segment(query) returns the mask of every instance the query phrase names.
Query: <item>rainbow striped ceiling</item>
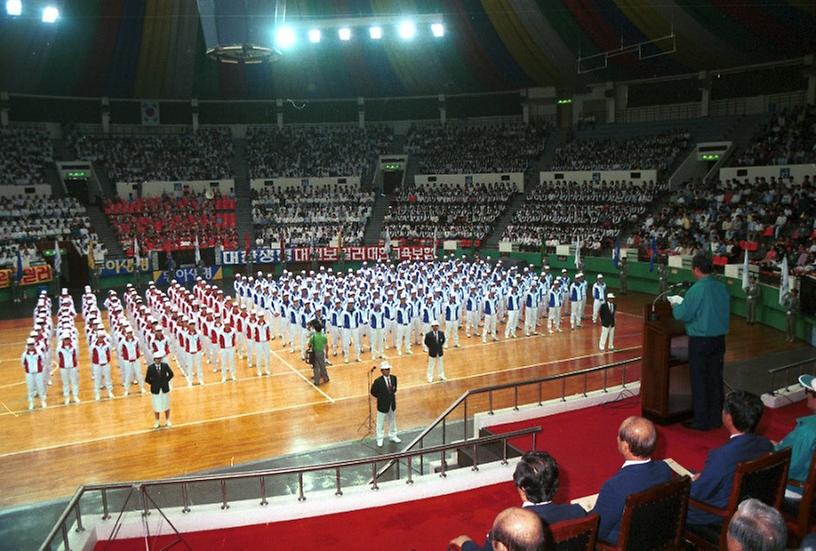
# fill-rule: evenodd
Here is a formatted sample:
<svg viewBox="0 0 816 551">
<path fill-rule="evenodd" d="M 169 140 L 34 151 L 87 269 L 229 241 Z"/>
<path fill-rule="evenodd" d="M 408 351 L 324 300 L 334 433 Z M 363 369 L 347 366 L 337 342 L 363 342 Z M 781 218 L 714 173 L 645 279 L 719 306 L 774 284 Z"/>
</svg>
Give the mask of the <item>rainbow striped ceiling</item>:
<svg viewBox="0 0 816 551">
<path fill-rule="evenodd" d="M 248 99 L 411 95 L 505 90 L 550 85 L 567 88 L 593 81 L 638 78 L 742 65 L 805 55 L 816 50 L 816 0 L 445 0 L 287 0 L 289 20 L 385 14 L 442 13 L 447 35 L 440 39 L 424 38 L 406 42 L 393 39 L 370 41 L 363 31 L 344 44 L 331 39 L 315 45 L 302 39 L 274 65 L 238 66 L 220 65 L 207 58 L 196 0 L 64 0 L 60 22 L 49 26 L 34 18 L 16 18 L 0 15 L 0 89 L 18 93 L 119 97 Z M 672 26 L 677 36 L 676 53 L 642 61 L 628 55 L 614 59 L 606 69 L 579 76 L 576 70 L 578 52 L 586 55 L 668 34 Z"/>
</svg>

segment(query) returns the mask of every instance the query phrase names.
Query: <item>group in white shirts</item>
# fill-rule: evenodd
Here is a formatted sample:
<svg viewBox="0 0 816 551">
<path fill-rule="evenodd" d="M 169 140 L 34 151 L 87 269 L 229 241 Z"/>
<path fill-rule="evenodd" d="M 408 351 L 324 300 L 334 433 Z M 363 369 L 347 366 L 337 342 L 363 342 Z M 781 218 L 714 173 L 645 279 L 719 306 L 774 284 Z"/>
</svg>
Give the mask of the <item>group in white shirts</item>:
<svg viewBox="0 0 816 551">
<path fill-rule="evenodd" d="M 372 360 L 381 359 L 392 346 L 398 356 L 413 353 L 413 345 L 424 345 L 424 336 L 434 327 L 444 327 L 445 346 L 459 347 L 460 330 L 464 325 L 465 337 L 498 340 L 497 323 L 505 320 L 504 339 L 539 334 L 538 327 L 545 322 L 548 334 L 561 331 L 562 309 L 568 304 L 571 329 L 582 328 L 588 286 L 580 271 L 572 282 L 566 270 L 555 278 L 546 265 L 540 274 L 530 267 L 506 266 L 500 261 L 447 258 L 437 262 L 363 263 L 361 269 L 335 272 L 330 268 L 296 274 L 286 271 L 278 279 L 258 271 L 256 277 L 236 276 L 233 297 L 200 279 L 190 290 L 173 280 L 165 293 L 150 283 L 143 299 L 131 285 L 127 285 L 121 300 L 115 291 L 109 291 L 104 301 L 109 329 L 104 324 L 95 293 L 87 286 L 81 300 L 85 343 L 88 349 L 95 400 L 100 400 L 103 386 L 109 399 L 115 397 L 112 367 L 115 360 L 124 397 L 134 388 L 145 394 L 142 359 L 150 363 L 157 352 L 178 365 L 189 386 L 205 384 L 204 361 L 224 382 L 237 380 L 236 355 L 259 377 L 270 374 L 271 341 L 279 337 L 282 347 L 304 358 L 312 320 L 318 320 L 326 327 L 333 356 L 342 355 L 345 363 L 363 360 L 363 352 L 369 352 Z M 52 365 L 61 372 L 64 403 L 79 402 L 79 334 L 73 300 L 63 288 L 54 322 L 50 298 L 43 291 L 34 313 L 34 325 L 21 359 L 27 382 L 29 409 L 37 396 L 45 408 Z M 602 274 L 592 286 L 592 321 L 596 324 L 607 293 Z M 56 338 L 57 354 L 52 353 L 51 340 Z M 614 350 L 613 333 L 607 346 Z"/>
</svg>

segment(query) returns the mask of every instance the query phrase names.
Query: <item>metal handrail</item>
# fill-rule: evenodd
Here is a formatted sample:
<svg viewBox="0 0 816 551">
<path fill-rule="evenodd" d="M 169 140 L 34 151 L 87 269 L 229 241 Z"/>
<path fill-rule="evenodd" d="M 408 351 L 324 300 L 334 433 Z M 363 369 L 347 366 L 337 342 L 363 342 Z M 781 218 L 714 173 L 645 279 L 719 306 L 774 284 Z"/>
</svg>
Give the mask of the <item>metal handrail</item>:
<svg viewBox="0 0 816 551">
<path fill-rule="evenodd" d="M 314 465 L 250 471 L 235 473 L 216 474 L 104 484 L 88 484 L 79 487 L 47 536 L 39 550 L 49 550 L 55 539 L 61 535 L 66 549 L 69 549 L 67 523 L 70 516 L 75 514 L 77 523 L 77 531 L 83 531 L 82 516 L 79 506 L 81 498 L 87 493 L 101 491 L 103 510 L 103 519 L 110 518 L 107 503 L 107 491 L 138 488 L 143 494 L 148 487 L 182 485 L 183 512 L 190 512 L 186 496 L 187 485 L 204 482 L 220 482 L 222 490 L 223 509 L 228 508 L 225 485 L 228 480 L 259 478 L 261 493 L 261 505 L 267 505 L 265 490 L 266 478 L 297 474 L 299 483 L 299 502 L 306 499 L 303 484 L 303 473 L 330 470 L 335 470 L 337 478 L 336 495 L 342 495 L 339 474 L 341 469 L 345 468 L 371 465 L 374 476 L 373 490 L 378 488 L 376 481 L 381 477 L 377 473 L 376 464 L 384 462 L 392 463 L 405 458 L 409 463 L 407 483 L 412 483 L 411 459 L 417 456 L 438 453 L 443 457 L 445 452 L 464 447 L 463 443 L 449 443 L 416 450 L 406 450 L 365 458 L 352 459 Z M 469 441 L 466 446 L 472 448 L 501 441 L 505 443 L 503 450 L 502 463 L 507 464 L 507 440 L 521 436 L 532 435 L 534 450 L 536 446 L 536 434 L 542 430 L 539 425 L 501 434 L 487 436 Z M 445 477 L 446 465 L 443 460 L 440 476 Z M 478 470 L 478 461 L 475 455 L 472 470 Z"/>
<path fill-rule="evenodd" d="M 816 362 L 816 356 L 808 359 L 802 360 L 781 366 L 767 369 L 767 373 L 771 376 L 772 394 L 776 396 L 779 387 L 776 387 L 775 383 L 776 375 L 782 372 L 786 372 L 794 368 L 800 367 L 800 376 L 802 373 L 801 367 L 807 364 Z M 786 388 L 790 388 L 789 384 Z"/>
<path fill-rule="evenodd" d="M 406 446 L 403 451 L 408 451 L 418 444 L 423 442 L 424 438 L 439 425 L 443 423 L 443 445 L 446 437 L 445 424 L 448 416 L 460 405 L 464 403 L 464 441 L 468 441 L 467 428 L 467 401 L 471 396 L 488 393 L 490 400 L 489 416 L 493 414 L 492 403 L 492 393 L 498 391 L 512 388 L 516 390 L 515 394 L 514 409 L 518 411 L 518 394 L 517 389 L 522 386 L 535 385 L 558 380 L 562 381 L 561 400 L 565 402 L 565 382 L 567 378 L 582 376 L 586 377 L 595 372 L 604 371 L 604 392 L 607 384 L 606 370 L 640 361 L 643 357 L 638 357 L 575 371 L 520 381 L 494 385 L 467 390 L 447 408 L 425 429 Z M 392 466 L 394 462 L 389 462 L 377 473 L 380 477 Z M 626 387 L 625 366 L 622 376 L 622 387 Z M 539 386 L 539 406 L 542 402 L 541 386 Z M 587 388 L 585 377 L 584 392 L 585 397 Z"/>
</svg>

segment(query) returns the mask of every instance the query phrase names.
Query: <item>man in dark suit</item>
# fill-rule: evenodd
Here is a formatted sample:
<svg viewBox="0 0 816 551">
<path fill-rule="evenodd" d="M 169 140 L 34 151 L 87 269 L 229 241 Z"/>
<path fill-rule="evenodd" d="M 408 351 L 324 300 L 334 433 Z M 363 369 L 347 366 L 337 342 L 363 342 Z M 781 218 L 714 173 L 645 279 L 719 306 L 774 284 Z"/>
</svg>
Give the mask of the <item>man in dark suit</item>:
<svg viewBox="0 0 816 551">
<path fill-rule="evenodd" d="M 735 391 L 726 396 L 721 420 L 730 433 L 729 441 L 724 445 L 709 452 L 702 472 L 694 476 L 689 497 L 716 507 L 725 507 L 732 489 L 733 477 L 738 463 L 756 458 L 773 451 L 773 444 L 765 437 L 753 433 L 763 413 L 763 404 L 758 396 L 744 391 Z M 689 506 L 686 524 L 693 525 L 721 525 L 722 519 Z"/>
<path fill-rule="evenodd" d="M 535 512 L 548 524 L 584 517 L 586 513 L 580 505 L 574 504 L 559 504 L 552 501 L 559 487 L 559 469 L 555 460 L 549 453 L 541 451 L 531 451 L 524 454 L 516 466 L 513 479 L 523 503 L 523 507 Z"/>
<path fill-rule="evenodd" d="M 510 550 L 543 551 L 548 548 L 551 537 L 549 528 L 543 520 L 530 510 L 522 508 L 509 508 L 499 513 L 495 519 L 484 547 L 480 547 L 470 538 L 464 535 L 451 540 L 448 549 L 466 551 L 506 551 Z"/>
<path fill-rule="evenodd" d="M 599 312 L 602 328 L 599 343 L 599 349 L 603 352 L 606 348 L 607 344 L 610 351 L 614 351 L 615 319 L 616 310 L 615 295 L 610 292 L 606 297 L 605 302 L 601 304 Z"/>
<path fill-rule="evenodd" d="M 149 365 L 146 373 L 145 382 L 150 386 L 152 407 L 155 415 L 155 421 L 154 428 L 160 428 L 160 413 L 164 411 L 166 423 L 166 427 L 171 427 L 170 415 L 169 394 L 170 390 L 169 381 L 173 378 L 174 374 L 172 370 L 168 364 L 162 361 L 164 357 L 164 353 L 160 351 L 154 354 L 154 359 L 153 363 Z"/>
<path fill-rule="evenodd" d="M 397 435 L 397 428 L 395 414 L 396 407 L 397 377 L 390 374 L 391 366 L 387 361 L 383 361 L 380 366 L 382 375 L 373 381 L 370 392 L 377 400 L 376 438 L 378 447 L 382 447 L 384 439 L 384 425 L 387 420 L 389 427 L 389 438 L 391 442 L 398 443 L 402 442 Z"/>
<path fill-rule="evenodd" d="M 424 344 L 428 351 L 429 359 L 428 358 L 427 377 L 428 383 L 432 383 L 434 374 L 434 365 L 436 364 L 439 374 L 439 381 L 446 381 L 443 355 L 444 351 L 445 337 L 444 333 L 439 330 L 439 321 L 433 320 L 431 324 L 431 331 L 425 334 Z"/>
<path fill-rule="evenodd" d="M 664 461 L 652 461 L 651 456 L 656 446 L 657 432 L 652 422 L 644 418 L 632 416 L 623 421 L 619 429 L 617 441 L 618 450 L 625 459 L 622 468 L 602 485 L 594 508 L 591 512 L 600 515 L 600 521 L 598 537 L 605 542 L 616 543 L 618 538 L 621 519 L 626 498 L 630 495 L 669 481 L 672 477 L 672 471 Z"/>
</svg>

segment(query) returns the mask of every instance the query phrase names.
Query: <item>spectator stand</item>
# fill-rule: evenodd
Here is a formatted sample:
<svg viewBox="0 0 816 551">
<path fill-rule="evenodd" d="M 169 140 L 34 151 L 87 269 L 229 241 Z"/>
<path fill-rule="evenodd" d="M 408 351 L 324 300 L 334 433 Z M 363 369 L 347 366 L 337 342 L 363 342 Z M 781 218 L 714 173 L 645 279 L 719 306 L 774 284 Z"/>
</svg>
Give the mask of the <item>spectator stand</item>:
<svg viewBox="0 0 816 551">
<path fill-rule="evenodd" d="M 46 166 L 54 162 L 53 149 L 49 134 L 46 128 L 37 126 L 29 127 L 0 127 L 0 186 L 30 186 L 40 184 L 46 184 L 45 170 Z"/>
<path fill-rule="evenodd" d="M 816 162 L 816 108 L 812 105 L 798 105 L 774 115 L 755 132 L 749 144 L 731 159 L 729 166 L 755 166 L 808 164 Z"/>
</svg>

